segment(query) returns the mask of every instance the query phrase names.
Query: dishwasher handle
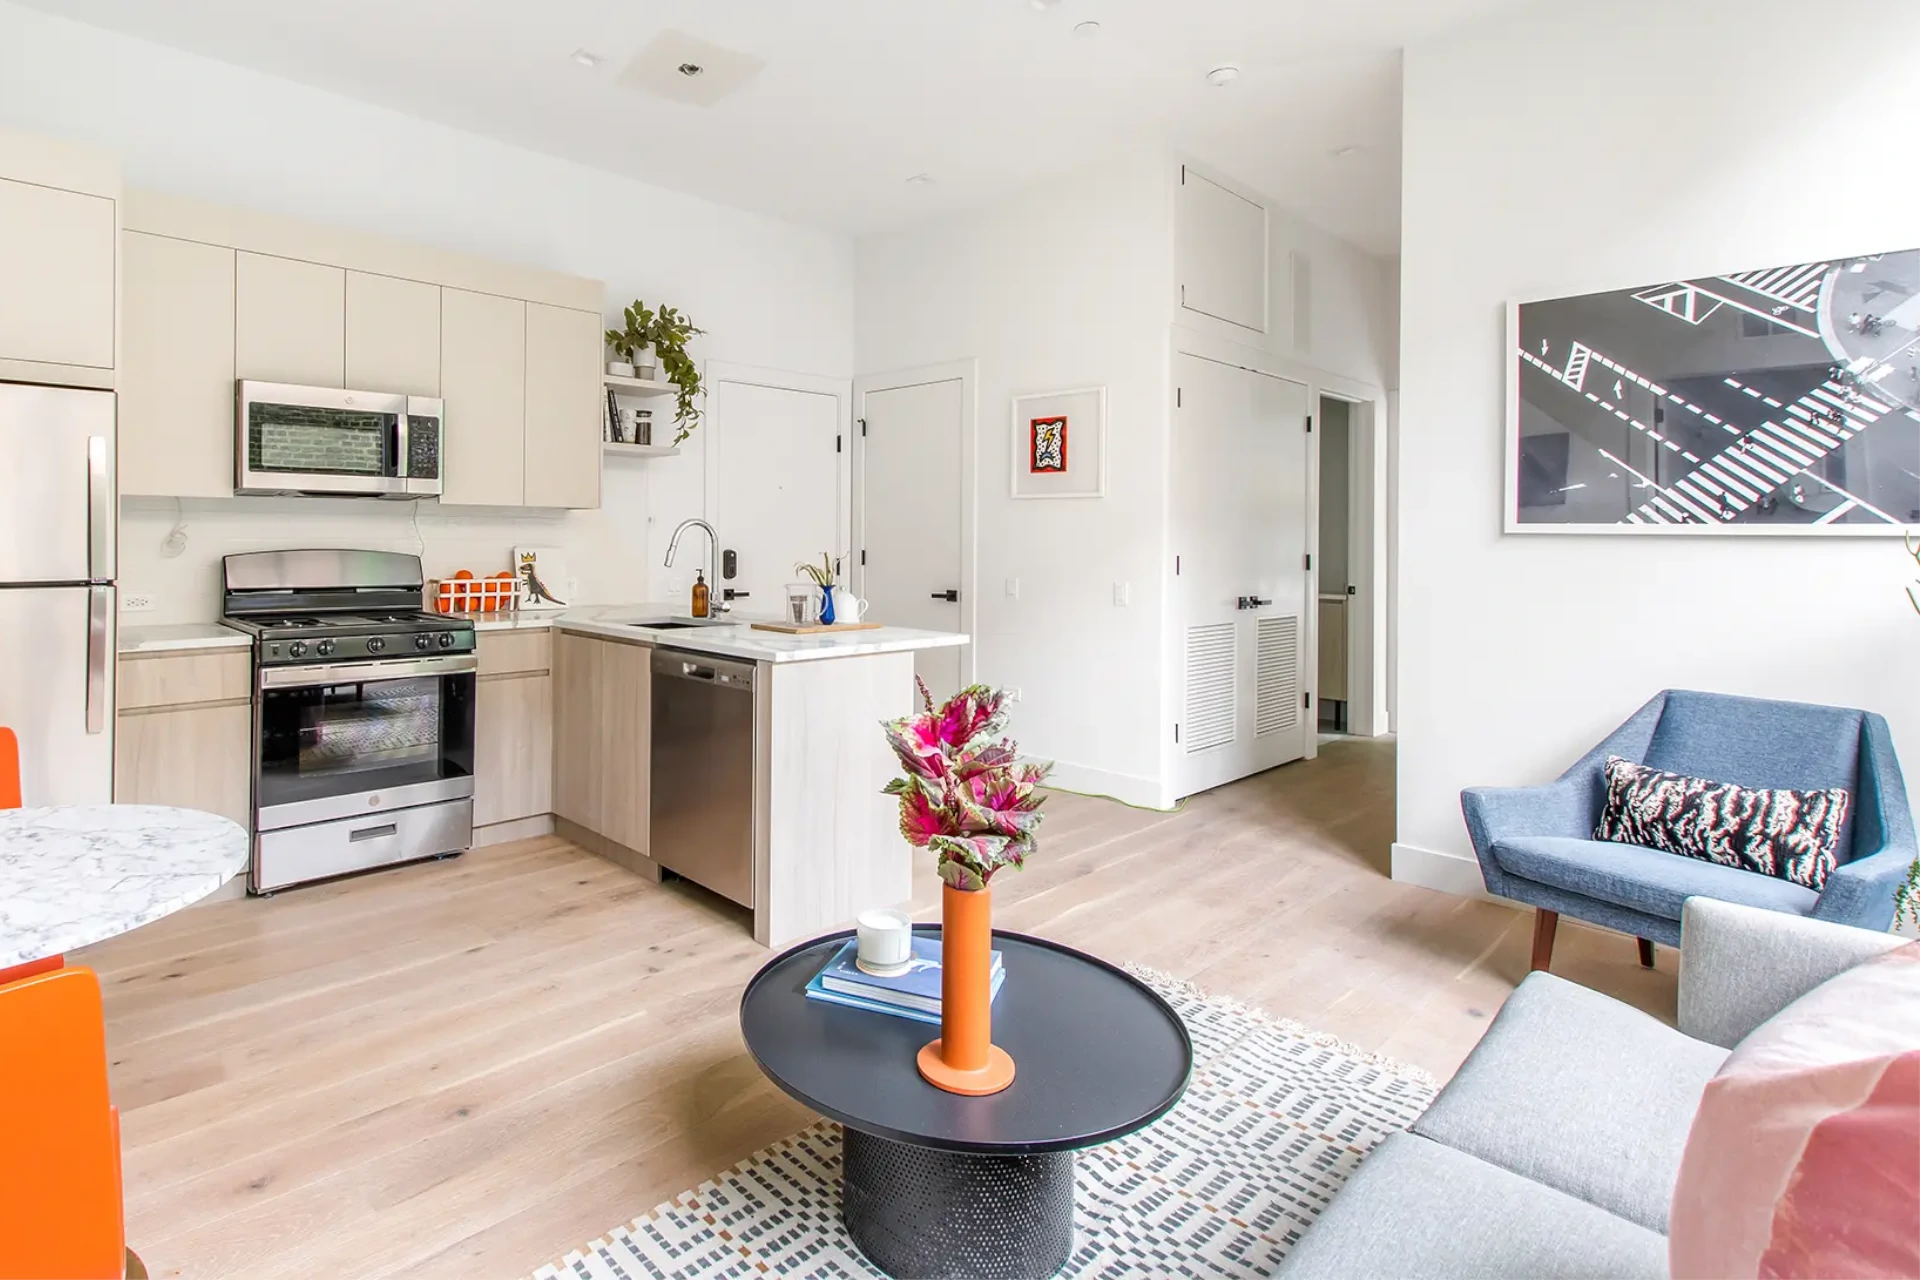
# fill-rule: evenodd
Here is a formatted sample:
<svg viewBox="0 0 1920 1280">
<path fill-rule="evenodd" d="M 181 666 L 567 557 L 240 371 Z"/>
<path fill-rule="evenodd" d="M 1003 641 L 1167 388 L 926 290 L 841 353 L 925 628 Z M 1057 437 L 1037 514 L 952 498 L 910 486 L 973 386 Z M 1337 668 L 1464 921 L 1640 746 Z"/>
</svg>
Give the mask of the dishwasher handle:
<svg viewBox="0 0 1920 1280">
<path fill-rule="evenodd" d="M 656 646 L 651 668 L 656 678 L 678 679 L 748 692 L 754 688 L 755 664 L 730 661 L 692 652 Z"/>
</svg>

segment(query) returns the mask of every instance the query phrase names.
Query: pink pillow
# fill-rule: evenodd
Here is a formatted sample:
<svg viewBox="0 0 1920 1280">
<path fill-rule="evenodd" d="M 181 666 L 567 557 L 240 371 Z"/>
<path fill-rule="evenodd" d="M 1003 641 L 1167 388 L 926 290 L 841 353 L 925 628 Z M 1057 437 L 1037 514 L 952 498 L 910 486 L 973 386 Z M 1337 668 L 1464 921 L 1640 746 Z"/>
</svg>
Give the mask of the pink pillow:
<svg viewBox="0 0 1920 1280">
<path fill-rule="evenodd" d="M 1674 1280 L 1728 1280 L 1735 1277 L 1920 1277 L 1920 942 L 1885 953 L 1829 980 L 1787 1007 L 1740 1042 L 1706 1089 L 1683 1155 L 1670 1216 L 1670 1264 Z"/>
</svg>

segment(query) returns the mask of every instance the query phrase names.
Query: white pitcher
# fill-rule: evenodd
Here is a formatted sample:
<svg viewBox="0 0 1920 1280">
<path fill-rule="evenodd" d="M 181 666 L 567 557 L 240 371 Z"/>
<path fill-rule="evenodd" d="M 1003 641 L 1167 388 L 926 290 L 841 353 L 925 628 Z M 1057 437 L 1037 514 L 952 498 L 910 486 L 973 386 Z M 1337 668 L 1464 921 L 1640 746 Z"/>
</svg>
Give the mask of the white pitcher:
<svg viewBox="0 0 1920 1280">
<path fill-rule="evenodd" d="M 832 588 L 835 624 L 848 624 L 862 621 L 869 602 L 852 594 L 851 590 L 845 586 L 837 585 Z"/>
</svg>

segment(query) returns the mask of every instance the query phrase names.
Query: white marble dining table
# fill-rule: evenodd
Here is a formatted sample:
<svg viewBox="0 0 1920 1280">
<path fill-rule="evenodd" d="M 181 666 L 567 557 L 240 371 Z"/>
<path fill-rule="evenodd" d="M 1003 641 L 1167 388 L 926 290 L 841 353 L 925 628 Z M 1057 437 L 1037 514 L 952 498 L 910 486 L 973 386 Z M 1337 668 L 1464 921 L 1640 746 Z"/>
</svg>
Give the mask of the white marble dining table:
<svg viewBox="0 0 1920 1280">
<path fill-rule="evenodd" d="M 229 819 L 201 811 L 159 806 L 104 804 L 0 810 L 0 971 L 70 952 L 162 918 L 209 895 L 246 866 L 251 846 L 247 831 Z"/>
</svg>

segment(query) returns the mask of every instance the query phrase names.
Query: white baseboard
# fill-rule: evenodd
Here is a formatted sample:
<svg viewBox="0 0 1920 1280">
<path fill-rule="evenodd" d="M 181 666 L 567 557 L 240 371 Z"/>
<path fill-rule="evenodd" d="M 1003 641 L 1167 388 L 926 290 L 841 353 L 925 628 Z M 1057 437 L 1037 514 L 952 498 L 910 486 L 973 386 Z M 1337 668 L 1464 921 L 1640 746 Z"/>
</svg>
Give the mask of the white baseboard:
<svg viewBox="0 0 1920 1280">
<path fill-rule="evenodd" d="M 1479 862 L 1475 858 L 1396 842 L 1391 845 L 1391 877 L 1394 881 L 1409 883 L 1458 895 L 1493 900 L 1486 892 Z"/>
<path fill-rule="evenodd" d="M 1109 797 L 1144 808 L 1159 810 L 1172 809 L 1172 803 L 1163 793 L 1162 785 L 1156 780 L 1116 773 L 1057 760 L 1047 784 L 1062 790 L 1090 795 Z"/>
</svg>

